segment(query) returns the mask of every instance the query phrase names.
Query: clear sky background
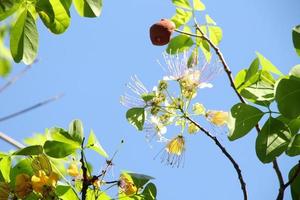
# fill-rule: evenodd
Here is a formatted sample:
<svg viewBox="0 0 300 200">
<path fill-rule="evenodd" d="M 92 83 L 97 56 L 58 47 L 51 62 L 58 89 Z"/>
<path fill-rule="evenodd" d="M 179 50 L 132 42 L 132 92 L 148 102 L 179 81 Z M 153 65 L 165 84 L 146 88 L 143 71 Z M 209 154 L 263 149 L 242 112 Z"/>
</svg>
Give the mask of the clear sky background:
<svg viewBox="0 0 300 200">
<path fill-rule="evenodd" d="M 145 140 L 144 134 L 136 131 L 125 119 L 126 109 L 119 104 L 120 97 L 126 89 L 125 85 L 132 74 L 137 74 L 150 89 L 164 75 L 156 60 L 162 60 L 162 53 L 165 47 L 152 46 L 148 31 L 151 24 L 162 18 L 169 18 L 174 14 L 175 10 L 170 1 L 154 0 L 149 1 L 133 0 L 122 1 L 112 0 L 103 0 L 103 13 L 100 18 L 93 19 L 81 18 L 72 10 L 72 20 L 70 28 L 62 35 L 57 36 L 48 32 L 42 24 L 38 23 L 40 36 L 39 61 L 23 78 L 2 94 L 0 100 L 1 105 L 0 115 L 3 116 L 31 105 L 46 98 L 61 92 L 65 93 L 64 97 L 58 101 L 29 113 L 1 123 L 0 130 L 20 140 L 33 134 L 54 126 L 67 127 L 71 119 L 78 118 L 84 122 L 86 132 L 93 129 L 108 153 L 112 155 L 121 140 L 125 138 L 125 143 L 116 158 L 114 171 L 116 179 L 119 170 L 124 169 L 142 173 L 156 177 L 155 183 L 158 188 L 158 200 L 207 199 L 237 200 L 242 199 L 242 194 L 236 174 L 230 163 L 208 138 L 200 134 L 188 137 L 184 168 L 171 168 L 160 163 L 159 159 L 153 160 L 154 156 L 161 150 L 162 146 L 154 145 L 152 149 Z M 291 33 L 292 27 L 300 23 L 300 0 L 229 0 L 225 1 L 211 0 L 203 0 L 207 8 L 206 12 L 222 27 L 224 36 L 220 46 L 228 63 L 235 75 L 241 68 L 248 67 L 257 50 L 268 58 L 286 74 L 291 67 L 300 62 L 292 46 Z M 270 164 L 264 165 L 256 158 L 255 147 L 256 134 L 254 131 L 236 142 L 229 142 L 225 133 L 216 135 L 239 163 L 248 186 L 249 198 L 255 200 L 275 199 L 278 188 L 278 182 Z M 221 73 L 214 81 L 214 89 L 201 91 L 199 100 L 210 108 L 227 110 L 238 101 L 228 84 L 225 73 Z M 296 162 L 297 158 L 292 159 L 282 155 L 278 161 L 286 179 L 289 170 Z M 104 161 L 91 154 L 89 158 L 100 167 Z M 10 150 L 10 146 L 1 141 L 1 151 Z M 14 66 L 14 74 L 25 66 L 21 64 Z M 286 200 L 291 198 L 287 190 Z"/>
</svg>

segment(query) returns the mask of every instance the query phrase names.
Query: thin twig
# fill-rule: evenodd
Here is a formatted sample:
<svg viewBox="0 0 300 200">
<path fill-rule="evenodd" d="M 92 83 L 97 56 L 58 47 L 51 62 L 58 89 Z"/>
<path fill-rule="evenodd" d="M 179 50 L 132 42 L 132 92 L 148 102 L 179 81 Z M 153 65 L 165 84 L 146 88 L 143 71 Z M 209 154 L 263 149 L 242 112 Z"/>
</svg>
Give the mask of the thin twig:
<svg viewBox="0 0 300 200">
<path fill-rule="evenodd" d="M 81 145 L 81 157 L 80 161 L 81 163 L 81 167 L 83 175 L 82 190 L 81 189 L 82 196 L 82 200 L 86 200 L 87 188 L 88 190 L 89 183 L 89 179 L 87 173 L 87 168 L 85 164 L 84 157 L 84 151 L 83 153 L 84 149 L 84 142 L 85 138 L 84 137 Z"/>
<path fill-rule="evenodd" d="M 23 70 L 14 76 L 9 80 L 4 85 L 0 87 L 0 93 L 1 93 L 6 89 L 13 84 L 25 74 L 32 66 L 33 65 L 27 65 Z"/>
<path fill-rule="evenodd" d="M 37 108 L 45 105 L 49 103 L 57 100 L 61 98 L 62 96 L 63 98 L 63 94 L 59 94 L 59 95 L 54 96 L 47 99 L 34 105 L 24 109 L 8 115 L 0 118 L 0 122 L 2 122 L 6 120 L 10 119 L 14 117 L 16 117 L 20 115 L 28 112 L 33 110 Z"/>
<path fill-rule="evenodd" d="M 17 148 L 20 149 L 25 147 L 26 146 L 16 140 L 10 137 L 4 133 L 2 132 L 0 132 L 0 139 L 1 139 Z"/>
<path fill-rule="evenodd" d="M 184 117 L 196 126 L 211 139 L 212 139 L 222 152 L 229 160 L 232 164 L 235 169 L 236 173 L 237 171 L 239 181 L 240 181 L 241 188 L 243 192 L 244 200 L 246 200 L 248 199 L 247 196 L 246 184 L 243 178 L 241 170 L 238 164 L 230 154 L 225 148 L 219 141 L 215 136 L 211 135 L 209 131 L 208 131 L 202 127 L 196 122 L 188 116 L 186 116 Z"/>
</svg>

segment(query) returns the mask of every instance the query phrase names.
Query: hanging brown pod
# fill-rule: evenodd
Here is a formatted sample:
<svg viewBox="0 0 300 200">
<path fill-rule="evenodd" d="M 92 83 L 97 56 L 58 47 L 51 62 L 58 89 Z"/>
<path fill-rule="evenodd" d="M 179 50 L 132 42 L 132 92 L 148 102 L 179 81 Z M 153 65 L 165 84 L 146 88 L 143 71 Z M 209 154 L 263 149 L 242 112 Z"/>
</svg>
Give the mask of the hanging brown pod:
<svg viewBox="0 0 300 200">
<path fill-rule="evenodd" d="M 168 44 L 171 38 L 171 36 L 174 31 L 176 27 L 174 23 L 174 22 L 171 21 L 167 19 L 161 19 L 160 21 L 154 24 L 150 27 L 150 38 L 153 45 L 157 45 L 160 46 Z"/>
</svg>

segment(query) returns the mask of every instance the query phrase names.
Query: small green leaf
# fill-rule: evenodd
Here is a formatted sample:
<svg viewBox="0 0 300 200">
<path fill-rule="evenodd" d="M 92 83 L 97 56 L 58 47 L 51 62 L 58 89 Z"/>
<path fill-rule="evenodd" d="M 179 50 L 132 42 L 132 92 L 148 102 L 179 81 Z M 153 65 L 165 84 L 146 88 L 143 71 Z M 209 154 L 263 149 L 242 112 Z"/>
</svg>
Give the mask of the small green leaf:
<svg viewBox="0 0 300 200">
<path fill-rule="evenodd" d="M 205 10 L 206 7 L 205 6 L 201 1 L 202 0 L 193 0 L 193 8 L 196 10 L 201 11 Z"/>
<path fill-rule="evenodd" d="M 85 17 L 91 17 L 91 18 L 100 16 L 102 8 L 102 0 L 74 0 L 74 5 L 77 12 L 80 16 Z"/>
<path fill-rule="evenodd" d="M 294 66 L 289 73 L 290 76 L 294 76 L 298 78 L 300 78 L 300 64 L 299 64 L 295 66 Z"/>
<path fill-rule="evenodd" d="M 298 55 L 300 56 L 300 25 L 299 25 L 295 27 L 294 26 L 292 33 L 292 35 L 294 47 Z"/>
<path fill-rule="evenodd" d="M 68 27 L 70 23 L 70 14 L 67 6 L 64 0 L 39 0 L 36 5 L 36 10 L 38 13 L 44 24 L 52 33 L 59 34 L 63 33 Z"/>
<path fill-rule="evenodd" d="M 187 23 L 190 20 L 192 16 L 192 12 L 188 11 L 186 11 L 180 8 L 176 8 L 176 13 L 171 19 L 172 22 L 173 20 L 174 24 L 175 22 L 176 28 L 178 28 L 183 25 Z"/>
<path fill-rule="evenodd" d="M 55 127 L 56 128 L 51 128 L 50 131 L 49 131 L 52 138 L 54 140 L 70 144 L 70 145 L 75 146 L 78 148 L 82 147 L 81 146 L 81 142 L 79 142 L 76 140 L 65 130 L 64 129 Z"/>
<path fill-rule="evenodd" d="M 35 20 L 32 15 L 28 10 L 24 10 L 18 17 L 18 18 L 16 22 L 13 26 L 11 31 L 10 44 L 11 53 L 14 60 L 17 63 L 23 60 L 24 63 L 28 65 L 32 63 L 35 59 L 37 54 L 38 48 L 38 34 L 36 25 Z"/>
<path fill-rule="evenodd" d="M 12 155 L 22 155 L 26 156 L 31 155 L 39 155 L 43 153 L 43 147 L 40 145 L 31 145 L 33 146 L 28 146 L 19 150 L 13 153 L 15 154 Z"/>
<path fill-rule="evenodd" d="M 150 200 L 154 200 L 156 199 L 157 191 L 156 186 L 152 183 L 148 183 L 145 187 L 145 189 L 143 191 L 142 195 L 143 195 L 145 199 Z"/>
<path fill-rule="evenodd" d="M 92 130 L 91 130 L 88 140 L 86 147 L 95 151 L 102 156 L 106 158 L 108 158 L 108 155 L 107 154 L 100 144 L 96 136 Z"/>
<path fill-rule="evenodd" d="M 186 35 L 179 35 L 171 39 L 166 50 L 166 52 L 170 54 L 174 54 L 181 53 L 189 49 L 190 49 L 191 45 L 192 47 L 194 43 L 191 37 Z"/>
<path fill-rule="evenodd" d="M 259 59 L 257 58 L 255 58 L 252 62 L 248 70 L 247 71 L 246 76 L 244 81 L 246 82 L 247 81 L 257 73 L 259 68 Z"/>
<path fill-rule="evenodd" d="M 293 200 L 299 200 L 300 198 L 300 189 L 299 191 L 300 185 L 300 175 L 298 174 L 297 176 L 291 184 L 290 188 L 291 190 L 291 195 Z M 289 175 L 289 180 L 290 180 L 294 177 L 296 172 L 298 171 L 299 165 L 300 164 L 297 164 L 290 170 Z"/>
<path fill-rule="evenodd" d="M 188 60 L 187 66 L 189 67 L 187 68 L 191 68 L 198 65 L 199 61 L 198 49 L 199 48 L 195 47 L 192 52 Z"/>
<path fill-rule="evenodd" d="M 86 200 L 112 200 L 114 199 L 109 196 L 103 191 L 100 192 L 96 190 L 88 188 L 86 198 Z M 121 199 L 123 200 L 127 200 L 129 199 L 123 198 Z M 135 198 L 134 200 L 136 200 Z M 80 183 L 81 185 L 81 182 Z"/>
<path fill-rule="evenodd" d="M 297 134 L 296 136 L 295 134 L 291 140 L 290 144 L 288 146 L 287 152 L 286 150 L 287 155 L 291 156 L 295 156 L 300 155 L 300 134 Z"/>
<path fill-rule="evenodd" d="M 73 190 L 71 186 L 65 185 L 59 185 L 55 188 L 55 192 L 56 194 L 59 198 L 59 199 L 63 200 L 78 199 L 80 198 L 78 197 L 76 192 Z"/>
<path fill-rule="evenodd" d="M 65 143 L 57 141 L 46 141 L 44 145 L 44 150 L 47 155 L 54 158 L 63 158 L 74 153 L 78 148 L 75 146 Z"/>
<path fill-rule="evenodd" d="M 6 182 L 10 182 L 10 171 L 12 166 L 11 165 L 11 157 L 9 156 L 5 156 L 7 157 L 2 157 L 0 160 L 0 170 L 3 177 Z"/>
<path fill-rule="evenodd" d="M 266 163 L 272 162 L 275 158 L 282 154 L 287 148 L 290 140 L 291 138 L 291 134 L 289 129 L 288 126 L 279 120 L 271 117 L 265 123 L 257 137 L 256 142 L 256 153 L 261 162 Z"/>
<path fill-rule="evenodd" d="M 210 47 L 207 41 L 203 39 L 197 41 L 200 41 L 197 44 L 197 46 L 199 46 L 202 52 L 205 57 L 206 61 L 209 63 L 211 61 L 212 55 L 210 51 Z"/>
<path fill-rule="evenodd" d="M 172 0 L 172 3 L 176 6 L 181 7 L 187 9 L 191 9 L 191 8 L 190 4 L 188 0 Z"/>
<path fill-rule="evenodd" d="M 228 124 L 229 132 L 228 138 L 232 141 L 242 137 L 245 135 L 257 124 L 264 114 L 262 111 L 252 106 L 242 103 L 238 103 L 231 108 L 231 115 L 230 115 Z"/>
<path fill-rule="evenodd" d="M 1 77 L 5 77 L 10 73 L 11 69 L 11 64 L 9 60 L 5 59 L 0 57 L 0 75 Z"/>
<path fill-rule="evenodd" d="M 156 95 L 153 93 L 149 93 L 147 94 L 142 94 L 141 97 L 145 102 L 151 101 Z"/>
<path fill-rule="evenodd" d="M 215 45 L 219 45 L 220 41 L 221 42 L 223 34 L 222 33 L 222 29 L 220 27 L 216 26 L 210 26 L 208 27 L 209 33 L 209 38 L 212 42 Z"/>
<path fill-rule="evenodd" d="M 143 129 L 144 124 L 145 120 L 145 109 L 143 108 L 132 108 L 128 110 L 126 114 L 126 117 L 129 123 L 130 123 L 140 131 L 144 130 Z"/>
<path fill-rule="evenodd" d="M 205 16 L 206 22 L 207 24 L 212 25 L 217 25 L 215 21 L 207 14 Z"/>
<path fill-rule="evenodd" d="M 300 100 L 300 78 L 293 78 L 293 76 L 289 78 L 284 78 L 279 81 L 276 88 L 275 95 L 275 100 L 276 98 L 278 108 L 281 114 L 286 117 L 292 119 L 297 118 L 300 114 L 300 108 L 299 104 Z"/>
<path fill-rule="evenodd" d="M 257 56 L 257 57 L 259 60 L 261 67 L 262 65 L 262 70 L 265 70 L 271 72 L 280 76 L 284 76 L 283 75 L 277 68 L 277 67 L 272 64 L 271 61 L 266 58 L 261 54 L 258 52 L 256 52 Z"/>
<path fill-rule="evenodd" d="M 83 124 L 82 123 L 80 120 L 76 119 L 77 120 L 73 120 L 69 125 L 69 133 L 73 139 L 81 144 L 84 136 Z"/>
</svg>

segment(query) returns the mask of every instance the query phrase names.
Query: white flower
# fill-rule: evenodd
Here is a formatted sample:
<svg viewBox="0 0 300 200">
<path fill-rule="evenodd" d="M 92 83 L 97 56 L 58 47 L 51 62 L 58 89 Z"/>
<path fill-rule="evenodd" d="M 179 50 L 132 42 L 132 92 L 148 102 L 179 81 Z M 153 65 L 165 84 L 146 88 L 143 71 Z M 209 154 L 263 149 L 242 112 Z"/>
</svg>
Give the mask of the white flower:
<svg viewBox="0 0 300 200">
<path fill-rule="evenodd" d="M 138 107 L 143 107 L 147 104 L 146 103 L 141 97 L 141 96 L 149 93 L 145 86 L 144 85 L 138 78 L 135 74 L 134 76 L 131 77 L 131 81 L 126 85 L 131 92 L 132 94 L 125 93 L 125 95 L 121 96 L 120 103 L 124 106 L 129 108 Z"/>
<path fill-rule="evenodd" d="M 148 141 L 150 141 L 155 137 L 157 137 L 159 142 L 164 142 L 168 140 L 164 137 L 164 135 L 167 131 L 167 129 L 165 125 L 161 123 L 157 117 L 151 115 L 150 120 L 146 121 L 146 123 L 144 127 L 144 131 L 147 132 L 146 137 Z"/>
</svg>

